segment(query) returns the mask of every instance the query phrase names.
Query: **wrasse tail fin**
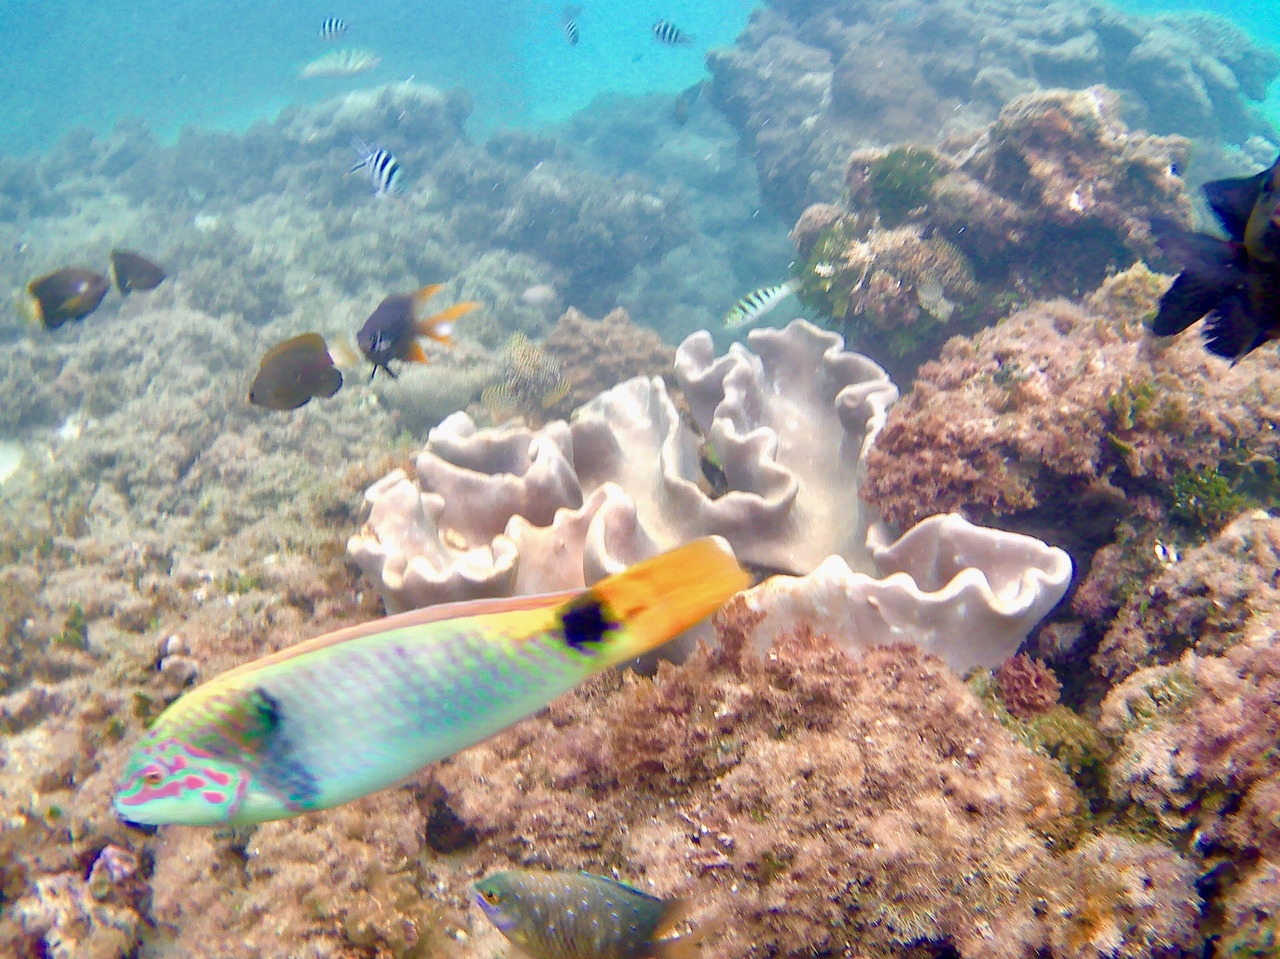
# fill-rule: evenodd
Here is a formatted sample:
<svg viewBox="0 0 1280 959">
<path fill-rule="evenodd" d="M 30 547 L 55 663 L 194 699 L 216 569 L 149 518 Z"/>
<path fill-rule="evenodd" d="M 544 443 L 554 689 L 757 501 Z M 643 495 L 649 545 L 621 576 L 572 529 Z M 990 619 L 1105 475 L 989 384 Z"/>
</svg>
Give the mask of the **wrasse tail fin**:
<svg viewBox="0 0 1280 959">
<path fill-rule="evenodd" d="M 711 538 L 702 538 L 632 566 L 597 583 L 565 608 L 564 615 L 577 608 L 596 603 L 618 618 L 625 627 L 625 638 L 617 650 L 619 662 L 638 657 L 664 644 L 681 632 L 715 612 L 736 593 L 750 585 L 750 578 L 731 554 Z"/>
</svg>

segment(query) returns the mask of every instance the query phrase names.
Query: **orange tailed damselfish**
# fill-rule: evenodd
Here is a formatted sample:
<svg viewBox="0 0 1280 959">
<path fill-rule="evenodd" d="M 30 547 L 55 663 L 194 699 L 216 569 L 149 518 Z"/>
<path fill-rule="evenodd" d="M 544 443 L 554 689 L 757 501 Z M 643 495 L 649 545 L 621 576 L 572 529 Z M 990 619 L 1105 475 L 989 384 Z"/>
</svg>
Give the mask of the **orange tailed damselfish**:
<svg viewBox="0 0 1280 959">
<path fill-rule="evenodd" d="M 429 362 L 417 337 L 424 336 L 450 346 L 453 321 L 482 305 L 473 301 L 462 302 L 431 316 L 419 316 L 428 300 L 443 287 L 440 283 L 424 287 L 415 293 L 387 296 L 368 318 L 357 335 L 357 344 L 364 355 L 374 366 L 372 377 L 380 367 L 394 378 L 395 374 L 389 366 L 391 360 L 421 363 Z"/>
</svg>

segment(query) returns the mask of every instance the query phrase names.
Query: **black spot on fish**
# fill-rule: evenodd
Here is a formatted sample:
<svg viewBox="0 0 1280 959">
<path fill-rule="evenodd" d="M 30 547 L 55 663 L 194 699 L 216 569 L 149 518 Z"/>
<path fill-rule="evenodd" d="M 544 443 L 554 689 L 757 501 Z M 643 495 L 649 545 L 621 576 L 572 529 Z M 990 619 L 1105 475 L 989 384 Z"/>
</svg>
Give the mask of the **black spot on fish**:
<svg viewBox="0 0 1280 959">
<path fill-rule="evenodd" d="M 619 628 L 620 624 L 609 619 L 602 604 L 591 595 L 571 603 L 561 616 L 562 628 L 566 644 L 578 652 L 593 653 L 593 648 L 602 642 L 606 633 Z"/>
<path fill-rule="evenodd" d="M 284 799 L 292 809 L 308 809 L 320 795 L 314 775 L 297 757 L 296 748 L 289 737 L 284 710 L 280 701 L 260 686 L 252 694 L 264 737 L 256 772 L 265 785 Z"/>
</svg>

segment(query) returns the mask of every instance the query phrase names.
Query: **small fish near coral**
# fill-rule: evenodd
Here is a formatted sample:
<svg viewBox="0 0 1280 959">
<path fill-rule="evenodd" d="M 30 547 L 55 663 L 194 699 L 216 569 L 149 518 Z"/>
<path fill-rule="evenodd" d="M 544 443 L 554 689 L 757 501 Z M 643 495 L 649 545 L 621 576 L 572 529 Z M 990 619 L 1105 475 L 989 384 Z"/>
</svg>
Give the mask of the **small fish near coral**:
<svg viewBox="0 0 1280 959">
<path fill-rule="evenodd" d="M 725 317 L 723 324 L 725 329 L 733 329 L 756 322 L 779 305 L 784 300 L 799 289 L 798 281 L 790 280 L 780 284 L 761 288 L 748 293 L 736 303 Z"/>
<path fill-rule="evenodd" d="M 149 291 L 159 286 L 166 278 L 166 274 L 162 267 L 137 252 L 117 248 L 110 251 L 112 275 L 119 293 L 126 296 L 133 292 Z"/>
<path fill-rule="evenodd" d="M 395 194 L 399 190 L 400 164 L 390 150 L 366 143 L 358 137 L 354 137 L 351 144 L 360 157 L 357 163 L 350 168 L 350 173 L 363 172 L 373 185 L 375 197 L 381 198 Z"/>
<path fill-rule="evenodd" d="M 651 29 L 652 34 L 659 43 L 671 46 L 682 46 L 691 45 L 696 41 L 696 37 L 683 31 L 671 21 L 666 19 L 661 19 L 654 23 Z"/>
<path fill-rule="evenodd" d="M 656 649 L 717 610 L 750 581 L 732 555 L 708 537 L 634 565 L 584 590 L 439 605 L 340 630 L 232 669 L 179 698 L 159 716 L 130 755 L 113 802 L 121 819 L 135 825 L 210 825 L 259 823 L 340 805 L 400 783 L 428 764 L 480 742 L 535 712 L 591 676 Z"/>
<path fill-rule="evenodd" d="M 610 878 L 583 872 L 545 872 L 530 870 L 513 870 L 496 873 L 475 884 L 476 903 L 504 936 L 533 959 L 688 959 L 696 954 L 696 944 L 718 929 L 718 923 L 705 924 L 690 936 L 666 936 L 687 911 L 683 900 L 663 900 Z"/>
<path fill-rule="evenodd" d="M 300 408 L 316 397 L 333 397 L 343 385 L 343 374 L 336 368 L 327 343 L 319 333 L 310 332 L 292 338 L 274 346 L 264 355 L 248 393 L 248 402 L 269 410 L 286 411 Z"/>
<path fill-rule="evenodd" d="M 583 8 L 574 4 L 567 4 L 562 8 L 561 17 L 562 29 L 567 43 L 571 46 L 576 46 L 581 38 L 577 19 L 581 14 Z"/>
<path fill-rule="evenodd" d="M 50 331 L 68 322 L 81 320 L 98 308 L 110 287 L 109 279 L 94 271 L 78 267 L 68 267 L 32 280 L 27 286 L 28 299 L 22 305 L 31 322 L 40 324 Z"/>
<path fill-rule="evenodd" d="M 1150 330 L 1158 336 L 1177 335 L 1201 317 L 1207 317 L 1204 339 L 1209 352 L 1236 361 L 1269 341 L 1280 338 L 1280 156 L 1270 168 L 1250 177 L 1209 182 L 1202 187 L 1209 204 L 1230 238 L 1226 240 L 1191 232 L 1167 223 L 1154 224 L 1162 251 L 1181 263 L 1182 271 L 1162 298 Z"/>
<path fill-rule="evenodd" d="M 426 304 L 442 287 L 441 283 L 424 287 L 416 292 L 386 297 L 368 318 L 357 335 L 357 344 L 362 353 L 374 366 L 371 379 L 381 367 L 394 379 L 396 375 L 389 365 L 392 360 L 425 364 L 429 361 L 417 337 L 424 336 L 446 345 L 451 345 L 451 333 L 456 319 L 482 306 L 477 301 L 464 301 L 433 315 L 420 316 Z"/>
</svg>

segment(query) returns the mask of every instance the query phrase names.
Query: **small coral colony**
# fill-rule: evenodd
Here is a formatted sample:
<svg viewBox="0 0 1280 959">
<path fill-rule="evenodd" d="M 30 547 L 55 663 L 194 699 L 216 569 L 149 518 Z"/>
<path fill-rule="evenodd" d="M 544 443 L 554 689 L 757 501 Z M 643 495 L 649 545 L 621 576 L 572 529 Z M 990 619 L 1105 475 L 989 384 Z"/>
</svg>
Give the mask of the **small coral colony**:
<svg viewBox="0 0 1280 959">
<path fill-rule="evenodd" d="M 1280 956 L 1280 880 L 1224 857 L 1198 880 L 1190 863 L 1200 838 L 1179 839 L 1196 810 L 1156 805 L 1182 760 L 1171 746 L 1168 771 L 1140 772 L 1139 746 L 1169 709 L 1208 711 L 1201 688 L 1230 692 L 1255 664 L 1241 654 L 1213 674 L 1104 641 L 1094 667 L 1121 680 L 1090 720 L 1061 704 L 1065 681 L 1017 647 L 1069 590 L 1071 560 L 1035 538 L 939 517 L 885 478 L 885 463 L 914 440 L 887 412 L 899 395 L 885 371 L 832 334 L 798 322 L 783 332 L 759 330 L 718 359 L 708 333 L 691 335 L 676 352 L 674 386 L 642 376 L 583 400 L 570 420 L 483 432 L 462 412 L 440 424 L 412 470 L 397 470 L 369 491 L 370 519 L 348 549 L 396 613 L 243 664 L 188 690 L 150 718 L 117 780 L 113 811 L 131 831 L 181 824 L 233 831 L 336 809 L 411 780 L 443 759 L 435 799 L 416 798 L 440 834 L 446 819 L 511 862 L 473 882 L 471 902 L 512 945 L 536 959 L 686 959 L 719 938 L 744 955 L 756 948 L 741 919 L 774 944 L 759 954 L 962 956 L 968 959 L 1153 959 L 1193 955 L 1201 898 L 1234 883 L 1236 910 L 1217 922 L 1223 957 Z M 1224 236 L 1194 231 L 1163 141 L 1141 141 L 1111 123 L 1104 97 L 1038 93 L 1012 101 L 992 128 L 946 150 L 911 146 L 853 151 L 844 206 L 809 204 L 796 227 L 795 275 L 747 294 L 727 311 L 726 330 L 753 325 L 792 296 L 904 363 L 929 337 L 1008 309 L 998 290 L 1054 291 L 1049 269 L 1017 280 L 981 260 L 984 229 L 1025 265 L 1031 242 L 1077 244 L 1070 218 L 1096 206 L 1090 237 L 1119 251 L 1132 242 L 1173 268 L 1165 286 L 1141 265 L 1111 275 L 1084 309 L 1056 305 L 1005 326 L 1070 338 L 1146 303 L 1145 349 L 1185 348 L 1176 337 L 1201 320 L 1205 350 L 1234 364 L 1280 336 L 1280 157 L 1259 173 L 1205 182 L 1200 191 Z M 431 312 L 440 283 L 385 296 L 346 344 L 306 331 L 267 349 L 247 388 L 247 403 L 283 414 L 336 395 L 361 362 L 395 379 L 400 364 L 427 364 L 424 341 L 451 348 L 455 322 L 483 305 L 471 299 Z M 51 336 L 90 317 L 110 292 L 144 295 L 166 281 L 166 269 L 139 251 L 112 249 L 109 276 L 76 264 L 29 280 L 25 310 Z M 679 836 L 692 850 L 676 872 L 708 881 L 734 876 L 711 909 L 576 867 L 617 858 L 621 832 L 650 829 L 655 849 Z M 989 419 L 1036 398 L 1049 367 L 1004 354 L 985 366 L 981 337 L 945 355 L 969 357 L 972 372 L 951 380 L 927 366 L 905 416 L 950 389 L 1002 390 Z M 503 355 L 504 381 L 482 398 L 490 412 L 557 407 L 576 387 L 520 332 Z M 1032 512 L 1042 479 L 973 453 L 954 471 L 976 490 L 1004 469 L 984 517 Z M 1246 800 L 1267 842 L 1240 840 L 1239 797 L 1195 795 L 1222 808 L 1213 842 L 1277 862 L 1280 798 L 1271 793 Z M 1122 418 L 1105 453 L 1132 465 L 1148 453 L 1132 432 L 1155 400 L 1130 383 L 1096 415 Z M 397 203 L 403 171 L 390 150 L 355 138 L 352 173 L 368 178 L 378 202 Z M 1065 141 L 1080 159 L 1107 137 L 1086 192 L 1050 189 Z M 375 54 L 346 47 L 306 65 L 302 78 L 356 76 L 379 65 Z M 1229 494 L 1181 473 L 1184 515 L 1201 518 Z M 1000 639 L 989 653 L 948 653 L 938 633 L 960 628 Z M 712 617 L 717 645 L 671 655 L 668 643 Z M 652 23 L 650 43 L 680 49 L 697 38 L 668 18 Z M 574 5 L 558 18 L 565 43 L 577 49 L 591 24 Z M 1154 540 L 1147 561 L 1167 573 L 1181 560 L 1175 546 Z M 1023 208 L 1028 194 L 1062 203 L 1048 227 Z M 530 770 L 528 784 L 496 793 L 498 764 Z M 844 648 L 870 648 L 859 660 L 832 653 L 816 633 L 828 623 Z M 1090 550 L 1118 564 L 1141 529 Z M 1139 619 L 1168 595 L 1114 596 Z M 682 126 L 705 84 L 679 95 L 672 120 Z M 651 681 L 614 668 L 666 657 Z M 909 532 L 899 538 L 857 502 L 860 495 Z M 899 793 L 936 790 L 932 819 Z M 318 30 L 325 43 L 343 39 L 348 24 L 332 16 Z M 883 644 L 906 640 L 969 674 L 964 685 L 926 652 Z M 494 498 L 514 502 L 495 522 L 479 515 Z M 417 937 L 375 954 L 420 956 Z M 526 289 L 525 302 L 556 302 L 550 285 Z M 1129 207 L 1108 162 L 1136 184 Z M 656 826 L 678 804 L 681 825 L 668 835 Z M 806 818 L 806 802 L 848 822 Z M 96 858 L 92 875 L 114 876 L 112 860 Z M 1103 478 L 1074 496 L 1106 497 Z M 628 821 L 627 795 L 651 814 Z M 963 875 L 944 897 L 938 875 Z M 1166 509 L 1144 491 L 1147 518 Z M 1131 331 L 1101 334 L 1128 349 Z M 1271 734 L 1251 763 L 1279 748 Z"/>
</svg>

